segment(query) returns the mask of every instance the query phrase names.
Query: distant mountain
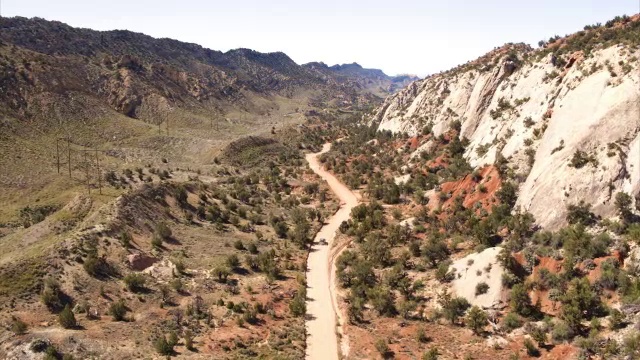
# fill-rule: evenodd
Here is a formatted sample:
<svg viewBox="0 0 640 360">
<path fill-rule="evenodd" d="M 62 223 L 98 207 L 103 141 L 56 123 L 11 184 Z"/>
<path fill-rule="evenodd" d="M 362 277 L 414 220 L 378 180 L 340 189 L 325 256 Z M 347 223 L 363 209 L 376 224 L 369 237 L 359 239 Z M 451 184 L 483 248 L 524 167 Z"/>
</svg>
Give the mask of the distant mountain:
<svg viewBox="0 0 640 360">
<path fill-rule="evenodd" d="M 329 77 L 333 77 L 343 82 L 347 83 L 351 82 L 360 88 L 368 90 L 379 96 L 385 96 L 384 94 L 391 94 L 403 88 L 413 81 L 419 80 L 419 77 L 409 75 L 391 76 L 387 75 L 381 70 L 364 68 L 357 63 L 345 64 L 329 66 L 321 62 L 312 62 L 302 65 L 302 66 L 319 72 Z"/>
<path fill-rule="evenodd" d="M 198 45 L 165 38 L 157 39 L 147 35 L 122 30 L 97 31 L 72 27 L 60 22 L 17 17 L 0 19 L 0 103 L 1 111 L 19 117 L 36 117 L 41 109 L 35 104 L 45 102 L 55 106 L 65 103 L 59 99 L 78 92 L 131 117 L 151 121 L 165 108 L 200 108 L 206 111 L 228 107 L 250 107 L 257 96 L 262 98 L 275 95 L 290 97 L 309 92 L 311 101 L 318 105 L 335 103 L 335 98 L 345 103 L 364 105 L 380 102 L 382 98 L 408 83 L 410 79 L 389 77 L 379 70 L 364 69 L 356 63 L 329 67 L 319 62 L 300 66 L 282 52 L 262 53 L 248 49 L 239 49 L 222 52 L 208 49 Z"/>
</svg>

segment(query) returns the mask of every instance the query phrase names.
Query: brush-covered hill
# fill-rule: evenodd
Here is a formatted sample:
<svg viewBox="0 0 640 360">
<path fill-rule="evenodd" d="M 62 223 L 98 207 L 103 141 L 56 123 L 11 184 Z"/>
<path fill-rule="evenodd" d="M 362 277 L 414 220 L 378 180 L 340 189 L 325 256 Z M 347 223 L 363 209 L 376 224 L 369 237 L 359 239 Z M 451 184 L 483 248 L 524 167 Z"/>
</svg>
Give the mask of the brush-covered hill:
<svg viewBox="0 0 640 360">
<path fill-rule="evenodd" d="M 197 164 L 211 164 L 218 151 L 231 141 L 243 136 L 269 133 L 306 121 L 305 114 L 310 111 L 316 114 L 371 107 L 379 103 L 393 88 L 394 80 L 378 70 L 367 70 L 378 74 L 375 93 L 368 88 L 371 77 L 369 73 L 329 68 L 322 71 L 297 64 L 284 53 L 262 53 L 245 48 L 221 52 L 167 38 L 159 39 L 129 31 L 98 31 L 72 27 L 60 22 L 34 18 L 0 18 L 0 174 L 0 201 L 11 205 L 0 210 L 0 218 L 37 199 L 54 182 L 61 181 L 59 167 L 64 167 L 77 180 L 59 185 L 64 188 L 72 184 L 79 185 L 87 172 L 78 166 L 84 159 L 82 150 L 97 149 L 104 155 L 102 169 L 135 164 L 142 165 L 157 164 L 162 159 L 176 166 L 193 166 Z M 64 161 L 60 160 L 60 150 L 66 154 Z M 27 201 L 25 195 L 34 196 Z"/>
<path fill-rule="evenodd" d="M 640 198 L 640 71 L 638 59 L 640 55 L 640 16 L 619 17 L 602 25 L 586 26 L 583 31 L 561 38 L 557 36 L 540 42 L 541 48 L 535 50 L 525 44 L 507 44 L 474 61 L 415 82 L 387 99 L 376 111 L 371 121 L 380 130 L 389 130 L 417 135 L 430 128 L 437 137 L 447 131 L 454 120 L 461 123 L 461 136 L 470 139 L 464 156 L 475 169 L 488 164 L 505 162 L 512 170 L 519 187 L 517 206 L 532 213 L 541 226 L 554 229 L 564 224 L 567 206 L 583 200 L 591 204 L 596 215 L 610 216 L 615 214 L 614 193 L 622 191 Z"/>
<path fill-rule="evenodd" d="M 151 122 L 163 108 L 172 107 L 215 109 L 229 105 L 248 107 L 257 102 L 256 97 L 261 98 L 277 95 L 292 97 L 303 91 L 311 91 L 314 95 L 326 100 L 336 97 L 343 97 L 355 103 L 366 104 L 376 102 L 376 98 L 357 85 L 369 80 L 369 73 L 349 71 L 346 77 L 342 67 L 333 67 L 323 72 L 310 67 L 298 65 L 284 53 L 262 53 L 247 49 L 231 50 L 225 53 L 170 39 L 156 39 L 146 35 L 127 31 L 97 31 L 72 27 L 62 23 L 35 18 L 31 19 L 16 17 L 0 19 L 0 41 L 2 49 L 2 103 L 14 114 L 23 117 L 37 116 L 38 99 L 46 92 L 63 97 L 76 91 L 95 98 L 126 115 Z M 391 90 L 394 79 L 377 70 L 379 83 L 385 91 Z"/>
</svg>

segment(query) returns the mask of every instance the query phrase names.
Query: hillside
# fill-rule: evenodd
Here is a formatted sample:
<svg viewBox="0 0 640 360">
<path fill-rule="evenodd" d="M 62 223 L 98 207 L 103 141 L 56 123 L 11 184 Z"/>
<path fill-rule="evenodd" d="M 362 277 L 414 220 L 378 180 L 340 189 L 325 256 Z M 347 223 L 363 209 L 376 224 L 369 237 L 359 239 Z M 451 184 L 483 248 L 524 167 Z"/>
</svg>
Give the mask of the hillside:
<svg viewBox="0 0 640 360">
<path fill-rule="evenodd" d="M 615 213 L 612 194 L 620 190 L 640 197 L 640 72 L 638 65 L 640 34 L 640 20 L 635 16 L 624 21 L 586 30 L 562 39 L 554 39 L 542 49 L 535 50 L 520 44 L 505 45 L 482 58 L 449 71 L 426 78 L 387 98 L 371 120 L 381 130 L 403 131 L 413 135 L 420 134 L 426 126 L 432 126 L 435 136 L 445 132 L 452 121 L 461 121 L 462 135 L 470 140 L 464 156 L 474 168 L 481 167 L 504 158 L 514 171 L 519 184 L 518 206 L 534 215 L 540 225 L 553 230 L 564 224 L 566 205 L 584 200 L 592 204 L 597 215 L 608 217 Z"/>
<path fill-rule="evenodd" d="M 60 22 L 16 17 L 0 19 L 0 138 L 0 171 L 3 175 L 0 184 L 4 189 L 0 199 L 11 206 L 0 210 L 0 222 L 13 218 L 18 209 L 44 196 L 49 198 L 48 187 L 61 181 L 58 168 L 72 163 L 71 172 L 76 181 L 57 184 L 56 196 L 66 193 L 63 189 L 83 183 L 87 172 L 81 167 L 85 150 L 98 149 L 105 155 L 103 167 L 116 169 L 125 165 L 158 164 L 161 159 L 185 167 L 211 163 L 217 152 L 229 142 L 241 136 L 267 133 L 307 121 L 304 114 L 309 111 L 331 117 L 339 110 L 352 111 L 373 106 L 393 90 L 392 84 L 408 83 L 408 79 L 396 81 L 376 70 L 375 93 L 370 90 L 372 80 L 367 72 L 351 72 L 346 75 L 334 68 L 319 70 L 297 64 L 284 53 L 261 53 L 247 49 L 236 49 L 225 53 L 170 39 L 156 39 L 146 35 L 127 31 L 98 31 L 70 27 Z M 60 150 L 70 155 L 61 161 Z M 91 181 L 98 185 L 95 176 Z"/>
</svg>

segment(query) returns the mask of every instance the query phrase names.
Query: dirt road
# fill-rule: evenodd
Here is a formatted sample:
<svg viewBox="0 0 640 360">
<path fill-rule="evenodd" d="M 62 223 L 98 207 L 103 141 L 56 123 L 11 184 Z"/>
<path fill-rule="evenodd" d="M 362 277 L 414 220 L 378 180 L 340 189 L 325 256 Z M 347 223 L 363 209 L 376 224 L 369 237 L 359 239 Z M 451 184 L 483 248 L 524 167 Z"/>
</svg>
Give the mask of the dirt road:
<svg viewBox="0 0 640 360">
<path fill-rule="evenodd" d="M 340 200 L 341 208 L 329 219 L 316 236 L 315 241 L 308 259 L 306 276 L 307 282 L 307 315 L 306 328 L 307 332 L 306 349 L 306 360 L 327 360 L 338 359 L 338 347 L 336 321 L 337 316 L 343 323 L 342 316 L 337 305 L 337 297 L 333 263 L 336 254 L 332 252 L 332 246 L 336 232 L 342 222 L 348 220 L 352 208 L 358 205 L 358 197 L 330 173 L 324 170 L 318 160 L 320 155 L 330 150 L 331 144 L 327 142 L 320 153 L 308 154 L 306 158 L 311 169 L 325 181 Z M 325 239 L 328 243 L 324 246 L 318 240 Z M 343 353 L 345 347 L 343 343 Z"/>
</svg>

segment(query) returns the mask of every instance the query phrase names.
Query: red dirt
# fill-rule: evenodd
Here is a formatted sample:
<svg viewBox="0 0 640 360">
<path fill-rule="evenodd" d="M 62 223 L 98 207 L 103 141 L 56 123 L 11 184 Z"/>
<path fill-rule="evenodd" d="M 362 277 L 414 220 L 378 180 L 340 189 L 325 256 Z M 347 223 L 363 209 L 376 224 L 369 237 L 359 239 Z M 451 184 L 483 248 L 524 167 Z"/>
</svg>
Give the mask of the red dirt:
<svg viewBox="0 0 640 360">
<path fill-rule="evenodd" d="M 443 183 L 441 187 L 442 192 L 451 194 L 451 197 L 442 204 L 443 209 L 453 206 L 455 197 L 462 196 L 465 192 L 463 204 L 467 208 L 472 208 L 477 202 L 481 203 L 483 209 L 490 211 L 492 205 L 496 202 L 495 195 L 496 191 L 501 187 L 501 180 L 497 170 L 493 165 L 483 167 L 480 171 L 482 178 L 479 182 L 474 181 L 471 174 L 458 181 Z M 486 187 L 486 192 L 480 192 L 477 188 L 480 183 Z M 475 212 L 479 213 L 480 209 Z"/>
<path fill-rule="evenodd" d="M 413 136 L 415 137 L 410 138 L 409 143 L 409 147 L 411 151 L 416 150 L 419 144 L 419 140 L 417 136 Z"/>
</svg>

